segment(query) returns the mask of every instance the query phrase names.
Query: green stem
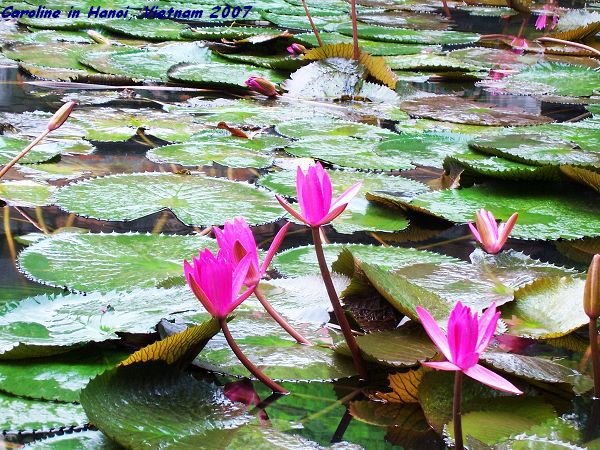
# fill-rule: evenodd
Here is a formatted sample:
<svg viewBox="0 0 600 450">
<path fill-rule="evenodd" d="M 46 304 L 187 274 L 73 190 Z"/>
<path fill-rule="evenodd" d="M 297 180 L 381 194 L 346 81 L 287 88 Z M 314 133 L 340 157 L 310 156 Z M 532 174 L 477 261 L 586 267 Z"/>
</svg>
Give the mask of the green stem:
<svg viewBox="0 0 600 450">
<path fill-rule="evenodd" d="M 462 433 L 461 410 L 462 379 L 462 375 L 463 375 L 461 371 L 456 371 L 455 378 L 454 390 L 453 407 L 453 415 L 455 450 L 464 450 L 463 437 Z"/>
<path fill-rule="evenodd" d="M 360 350 L 352 332 L 351 328 L 341 305 L 330 274 L 325 258 L 322 245 L 321 238 L 319 233 L 320 227 L 311 227 L 315 249 L 322 277 L 336 317 L 352 356 L 353 361 L 361 379 L 368 380 L 368 373 L 365 367 Z"/>
<path fill-rule="evenodd" d="M 0 170 L 0 178 L 6 174 L 11 167 L 12 167 L 23 157 L 36 145 L 44 139 L 50 132 L 50 130 L 46 129 L 41 134 L 16 156 L 8 163 L 6 164 L 2 170 Z"/>
<path fill-rule="evenodd" d="M 596 399 L 600 399 L 600 355 L 598 345 L 598 337 L 596 319 L 591 318 L 589 322 L 589 329 L 590 347 L 592 363 L 593 367 L 594 389 L 594 395 Z"/>
<path fill-rule="evenodd" d="M 255 295 L 261 304 L 264 308 L 275 321 L 291 336 L 295 339 L 298 343 L 306 345 L 313 345 L 306 339 L 287 322 L 270 304 L 265 297 L 262 291 L 257 287 L 254 292 Z"/>
<path fill-rule="evenodd" d="M 249 361 L 249 360 L 243 353 L 233 338 L 228 327 L 226 318 L 220 318 L 219 323 L 224 335 L 229 345 L 234 353 L 243 365 L 259 380 L 267 386 L 274 392 L 285 394 L 289 393 L 288 391 L 276 383 L 267 376 L 259 369 Z"/>
</svg>

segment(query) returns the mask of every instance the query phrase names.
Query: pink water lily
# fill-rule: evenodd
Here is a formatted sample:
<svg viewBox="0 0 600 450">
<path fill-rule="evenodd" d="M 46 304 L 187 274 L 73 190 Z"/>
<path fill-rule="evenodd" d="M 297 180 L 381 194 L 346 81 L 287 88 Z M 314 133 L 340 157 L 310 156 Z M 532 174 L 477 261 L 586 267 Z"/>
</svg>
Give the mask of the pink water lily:
<svg viewBox="0 0 600 450">
<path fill-rule="evenodd" d="M 284 209 L 297 219 L 311 227 L 317 227 L 329 223 L 337 217 L 344 211 L 348 204 L 357 194 L 363 182 L 357 182 L 345 191 L 336 199 L 332 201 L 332 186 L 330 178 L 328 174 L 318 161 L 315 166 L 309 167 L 306 175 L 299 166 L 297 169 L 296 184 L 297 196 L 300 207 L 301 213 L 296 212 L 281 196 L 275 195 Z"/>
<path fill-rule="evenodd" d="M 469 222 L 469 227 L 476 240 L 481 244 L 483 248 L 487 253 L 494 254 L 498 253 L 505 244 L 519 216 L 515 211 L 505 223 L 498 225 L 494 216 L 491 212 L 483 209 L 476 212 L 476 226 Z"/>
<path fill-rule="evenodd" d="M 493 303 L 479 319 L 476 312 L 472 313 L 470 308 L 458 301 L 450 315 L 447 327 L 447 335 L 444 334 L 433 317 L 422 306 L 415 309 L 427 333 L 434 343 L 448 361 L 436 362 L 423 362 L 423 365 L 439 370 L 459 371 L 476 380 L 495 389 L 516 394 L 523 394 L 520 390 L 507 380 L 488 369 L 478 364 L 480 355 L 488 346 L 493 336 L 500 314 Z"/>
<path fill-rule="evenodd" d="M 240 294 L 245 279 L 251 262 L 251 254 L 246 255 L 237 263 L 229 259 L 226 251 L 220 250 L 216 256 L 208 249 L 203 249 L 197 258 L 193 257 L 192 265 L 184 260 L 184 273 L 188 284 L 195 295 L 209 313 L 217 319 L 224 319 L 240 304 L 253 293 L 255 286 L 250 287 Z"/>
<path fill-rule="evenodd" d="M 279 95 L 276 87 L 273 83 L 266 79 L 261 77 L 251 76 L 245 82 L 249 89 L 262 94 L 269 97 L 275 97 Z"/>
<path fill-rule="evenodd" d="M 306 48 L 302 45 L 297 43 L 294 43 L 286 48 L 289 54 L 293 56 L 298 56 L 302 55 L 306 52 Z"/>
<path fill-rule="evenodd" d="M 242 217 L 234 218 L 233 222 L 226 221 L 222 230 L 217 227 L 213 227 L 213 231 L 220 249 L 226 252 L 233 260 L 237 265 L 246 255 L 249 257 L 250 263 L 244 283 L 247 286 L 257 285 L 266 272 L 289 227 L 289 223 L 282 227 L 275 237 L 262 264 L 259 263 L 258 251 L 255 239 L 251 229 L 247 222 Z M 235 245 L 237 241 L 241 245 Z"/>
</svg>

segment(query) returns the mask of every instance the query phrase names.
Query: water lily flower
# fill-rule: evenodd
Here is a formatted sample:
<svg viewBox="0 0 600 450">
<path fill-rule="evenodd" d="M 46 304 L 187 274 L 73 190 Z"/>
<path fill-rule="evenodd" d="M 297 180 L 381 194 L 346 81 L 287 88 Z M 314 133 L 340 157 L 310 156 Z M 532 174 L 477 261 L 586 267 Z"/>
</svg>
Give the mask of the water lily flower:
<svg viewBox="0 0 600 450">
<path fill-rule="evenodd" d="M 184 259 L 184 273 L 188 284 L 194 294 L 212 316 L 218 319 L 224 319 L 247 298 L 254 292 L 254 285 L 239 295 L 251 263 L 251 255 L 246 255 L 237 263 L 229 259 L 226 251 L 220 250 L 216 256 L 208 249 L 203 249 L 197 258 L 193 257 L 192 265 Z"/>
<path fill-rule="evenodd" d="M 275 97 L 279 95 L 279 94 L 275 85 L 267 79 L 260 77 L 252 76 L 246 80 L 245 83 L 250 89 L 266 96 L 271 97 Z"/>
<path fill-rule="evenodd" d="M 299 166 L 297 169 L 296 184 L 298 202 L 299 202 L 301 213 L 296 212 L 281 196 L 276 195 L 276 197 L 285 210 L 297 219 L 309 226 L 314 228 L 329 223 L 337 217 L 344 211 L 348 204 L 358 192 L 363 182 L 357 182 L 345 191 L 336 199 L 332 201 L 332 186 L 330 178 L 328 174 L 318 161 L 315 166 L 309 167 L 306 175 Z"/>
<path fill-rule="evenodd" d="M 297 56 L 302 55 L 305 53 L 306 49 L 303 45 L 297 43 L 293 43 L 293 44 L 287 47 L 287 51 L 293 56 Z"/>
<path fill-rule="evenodd" d="M 444 334 L 433 317 L 422 306 L 415 309 L 428 335 L 448 361 L 440 362 L 423 362 L 423 365 L 439 370 L 458 371 L 484 384 L 501 391 L 517 394 L 524 393 L 507 380 L 488 369 L 478 364 L 480 355 L 488 346 L 493 336 L 500 314 L 493 303 L 479 319 L 477 313 L 472 313 L 470 308 L 458 301 L 450 315 L 447 327 L 447 335 Z"/>
<path fill-rule="evenodd" d="M 546 27 L 547 23 L 548 16 L 544 13 L 539 15 L 535 23 L 535 28 L 538 30 L 542 30 Z"/>
<path fill-rule="evenodd" d="M 217 227 L 213 227 L 213 231 L 220 249 L 226 251 L 233 259 L 236 264 L 239 264 L 242 259 L 247 255 L 250 261 L 249 269 L 243 283 L 248 287 L 257 285 L 266 272 L 271 261 L 279 247 L 289 227 L 289 223 L 282 227 L 275 237 L 262 264 L 259 263 L 258 251 L 255 239 L 249 225 L 242 217 L 234 218 L 233 222 L 226 221 L 222 230 Z M 236 242 L 239 242 L 241 246 L 236 246 Z"/>
<path fill-rule="evenodd" d="M 60 109 L 56 111 L 47 124 L 47 128 L 49 131 L 53 131 L 61 127 L 69 117 L 76 105 L 76 101 L 69 101 L 63 105 Z"/>
<path fill-rule="evenodd" d="M 527 42 L 524 38 L 520 37 L 514 37 L 514 38 L 511 42 L 511 46 L 521 49 L 525 49 L 529 47 L 528 46 Z"/>
<path fill-rule="evenodd" d="M 518 215 L 515 211 L 505 223 L 498 225 L 494 216 L 491 212 L 483 209 L 476 212 L 476 227 L 470 221 L 468 224 L 471 231 L 475 238 L 482 246 L 487 253 L 494 254 L 498 253 L 504 245 L 518 218 Z"/>
</svg>

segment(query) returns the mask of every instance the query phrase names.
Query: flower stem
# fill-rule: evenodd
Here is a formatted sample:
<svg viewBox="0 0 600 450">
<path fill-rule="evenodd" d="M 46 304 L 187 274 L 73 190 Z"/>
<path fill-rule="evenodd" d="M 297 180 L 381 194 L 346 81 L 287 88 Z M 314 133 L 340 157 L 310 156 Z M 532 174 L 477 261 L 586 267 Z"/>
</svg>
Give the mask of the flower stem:
<svg viewBox="0 0 600 450">
<path fill-rule="evenodd" d="M 246 368 L 259 380 L 267 386 L 274 392 L 276 392 L 287 395 L 288 391 L 276 383 L 267 376 L 259 369 L 249 361 L 249 360 L 243 353 L 233 338 L 228 327 L 226 318 L 220 318 L 219 323 L 226 339 L 233 352 Z"/>
<path fill-rule="evenodd" d="M 356 4 L 356 0 L 351 0 L 351 8 L 352 22 L 353 44 L 353 56 L 354 60 L 358 60 L 360 55 L 360 51 L 358 41 L 357 17 Z"/>
<path fill-rule="evenodd" d="M 270 304 L 267 300 L 262 291 L 257 287 L 254 292 L 255 295 L 261 304 L 264 308 L 275 321 L 291 336 L 295 339 L 298 343 L 306 345 L 313 345 L 306 339 L 287 322 Z"/>
<path fill-rule="evenodd" d="M 310 24 L 313 32 L 314 33 L 318 43 L 319 47 L 323 47 L 323 44 L 318 31 L 315 26 L 312 18 L 306 4 L 306 0 L 302 0 L 303 7 Z"/>
<path fill-rule="evenodd" d="M 444 12 L 447 18 L 451 19 L 452 17 L 449 8 L 447 4 L 447 0 L 442 0 L 442 1 Z"/>
<path fill-rule="evenodd" d="M 600 399 L 600 355 L 598 345 L 598 337 L 596 319 L 590 319 L 589 324 L 589 329 L 590 347 L 592 363 L 593 367 L 594 389 L 594 394 L 595 398 Z"/>
<path fill-rule="evenodd" d="M 549 37 L 541 37 L 536 39 L 536 41 L 545 42 L 556 43 L 583 49 L 593 53 L 600 56 L 600 51 L 594 48 L 584 44 L 576 42 Z"/>
<path fill-rule="evenodd" d="M 316 253 L 320 269 L 334 312 L 352 356 L 353 361 L 361 379 L 368 380 L 368 375 L 357 343 L 354 337 L 350 326 L 340 302 L 336 291 L 325 259 L 319 231 L 320 227 L 311 227 Z"/>
<path fill-rule="evenodd" d="M 461 405 L 462 383 L 462 375 L 463 375 L 461 371 L 456 371 L 455 376 L 454 394 L 453 403 L 453 415 L 455 450 L 463 450 L 464 448 L 462 431 L 461 412 Z"/>
<path fill-rule="evenodd" d="M 0 178 L 6 174 L 11 167 L 12 167 L 23 157 L 36 145 L 44 139 L 50 132 L 50 130 L 46 129 L 41 134 L 16 156 L 8 163 L 6 164 L 2 170 L 0 170 Z"/>
</svg>

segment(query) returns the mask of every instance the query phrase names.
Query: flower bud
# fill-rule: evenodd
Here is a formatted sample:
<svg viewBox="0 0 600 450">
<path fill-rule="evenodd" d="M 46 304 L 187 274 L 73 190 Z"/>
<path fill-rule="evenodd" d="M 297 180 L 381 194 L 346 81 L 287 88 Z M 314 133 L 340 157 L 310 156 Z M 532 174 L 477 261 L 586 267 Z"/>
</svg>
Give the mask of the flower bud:
<svg viewBox="0 0 600 450">
<path fill-rule="evenodd" d="M 47 128 L 49 131 L 53 131 L 61 127 L 68 118 L 76 105 L 75 101 L 70 101 L 65 104 L 57 111 L 55 113 L 51 118 L 48 123 Z"/>
<path fill-rule="evenodd" d="M 584 312 L 593 320 L 600 318 L 600 254 L 595 254 L 589 267 L 584 290 Z"/>
<path fill-rule="evenodd" d="M 87 33 L 88 36 L 97 43 L 105 45 L 112 45 L 112 42 L 108 39 L 103 36 L 99 33 L 93 30 L 88 30 Z"/>
<path fill-rule="evenodd" d="M 274 97 L 278 95 L 277 89 L 275 85 L 268 80 L 264 79 L 264 78 L 252 76 L 246 80 L 245 83 L 250 89 L 257 92 L 270 97 Z"/>
<path fill-rule="evenodd" d="M 306 49 L 303 45 L 296 43 L 295 43 L 287 47 L 287 51 L 293 56 L 297 56 L 302 55 L 305 53 Z"/>
</svg>

